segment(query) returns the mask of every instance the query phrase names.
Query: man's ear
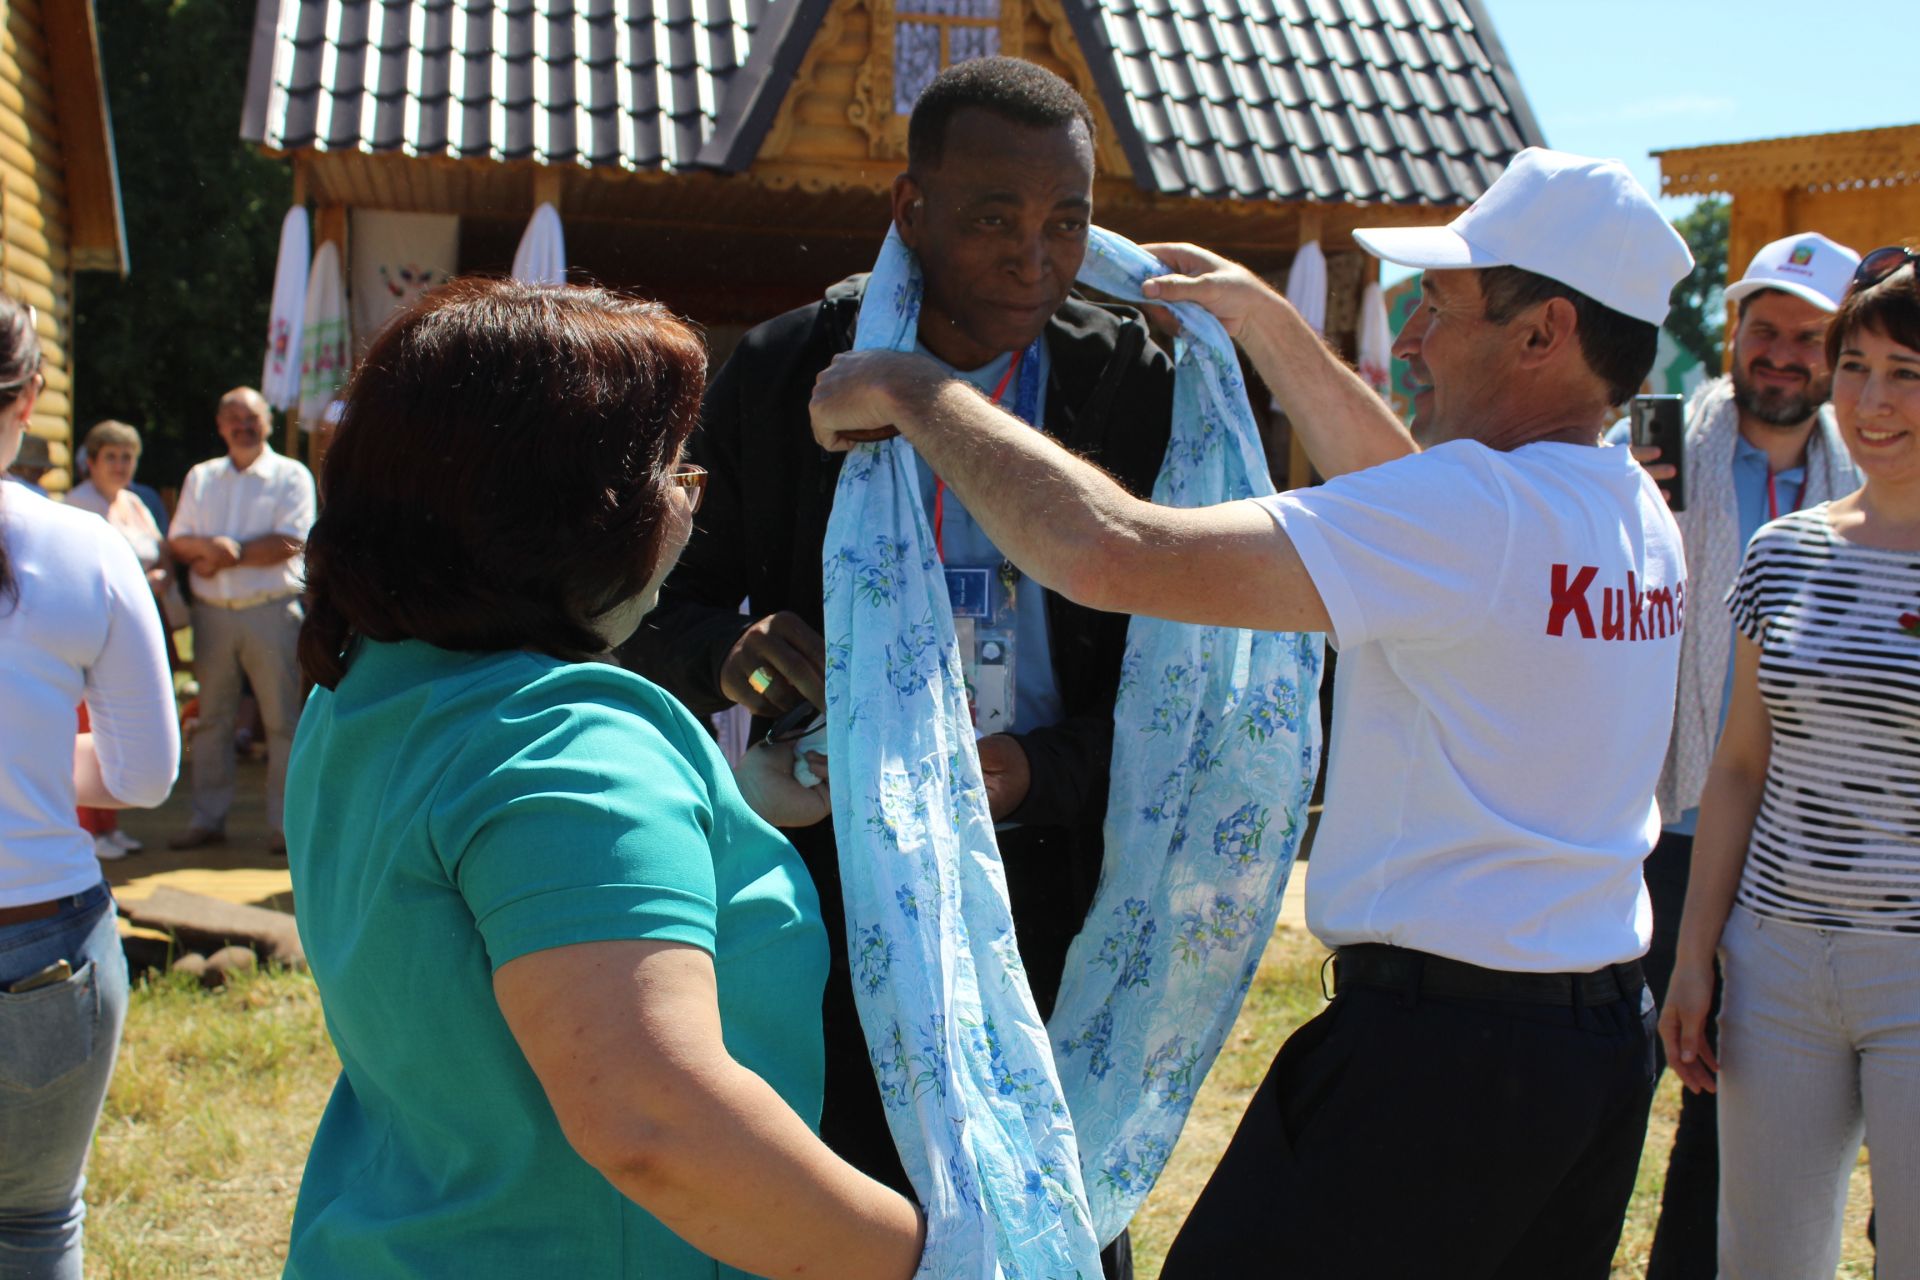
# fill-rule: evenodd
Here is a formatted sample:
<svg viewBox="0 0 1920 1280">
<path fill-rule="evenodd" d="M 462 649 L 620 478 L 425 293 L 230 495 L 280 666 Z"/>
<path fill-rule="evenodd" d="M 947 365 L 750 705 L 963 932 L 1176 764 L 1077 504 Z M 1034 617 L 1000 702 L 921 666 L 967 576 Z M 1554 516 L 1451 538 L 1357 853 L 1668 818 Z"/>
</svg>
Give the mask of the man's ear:
<svg viewBox="0 0 1920 1280">
<path fill-rule="evenodd" d="M 894 179 L 891 195 L 892 216 L 902 240 L 908 248 L 917 251 L 919 247 L 920 233 L 925 213 L 925 192 L 918 179 L 910 172 L 903 172 Z"/>
<path fill-rule="evenodd" d="M 1520 343 L 1519 359 L 1523 368 L 1536 368 L 1549 363 L 1577 345 L 1577 313 L 1573 303 L 1565 298 L 1555 297 L 1529 310 L 1527 314 L 1516 318 L 1513 326 Z"/>
</svg>

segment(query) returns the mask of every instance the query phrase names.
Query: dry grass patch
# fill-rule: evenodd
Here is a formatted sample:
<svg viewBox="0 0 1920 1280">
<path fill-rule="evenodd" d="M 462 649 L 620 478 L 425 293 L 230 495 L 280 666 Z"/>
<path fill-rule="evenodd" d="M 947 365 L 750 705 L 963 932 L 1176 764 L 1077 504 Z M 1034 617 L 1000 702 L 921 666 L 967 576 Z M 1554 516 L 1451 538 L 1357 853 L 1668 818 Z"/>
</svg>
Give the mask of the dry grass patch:
<svg viewBox="0 0 1920 1280">
<path fill-rule="evenodd" d="M 177 975 L 139 984 L 132 997 L 124 1041 L 89 1169 L 87 1275 L 104 1280 L 253 1280 L 278 1274 L 285 1254 L 292 1209 L 308 1146 L 339 1067 L 321 1018 L 318 994 L 308 975 L 271 971 L 243 977 L 223 991 L 207 992 Z"/>
<path fill-rule="evenodd" d="M 91 1165 L 87 1275 L 98 1280 L 252 1280 L 279 1274 L 304 1157 L 339 1066 L 323 1027 L 317 993 L 308 975 L 271 971 L 241 979 L 226 991 L 209 993 L 176 978 L 156 980 L 135 989 L 122 1051 Z M 1326 950 L 1302 929 L 1281 927 L 1269 947 L 1233 1033 L 1201 1092 L 1170 1164 L 1133 1225 L 1137 1272 L 1142 1280 L 1156 1278 L 1167 1249 L 1284 1038 L 1324 1006 L 1319 975 Z M 1678 1103 L 1678 1089 L 1669 1075 L 1656 1102 L 1640 1177 L 1613 1271 L 1614 1280 L 1643 1280 Z M 1854 1178 L 1841 1280 L 1870 1280 L 1872 1258 L 1863 1236 L 1868 1190 L 1864 1160 Z"/>
</svg>

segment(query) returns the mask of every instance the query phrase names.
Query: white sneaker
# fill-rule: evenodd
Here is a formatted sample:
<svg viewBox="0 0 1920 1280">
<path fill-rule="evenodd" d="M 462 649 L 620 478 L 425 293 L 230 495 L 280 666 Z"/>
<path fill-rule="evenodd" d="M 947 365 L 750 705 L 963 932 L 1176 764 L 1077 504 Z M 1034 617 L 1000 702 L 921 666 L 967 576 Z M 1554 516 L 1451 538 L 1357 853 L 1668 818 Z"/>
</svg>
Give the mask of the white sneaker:
<svg viewBox="0 0 1920 1280">
<path fill-rule="evenodd" d="M 128 853 L 136 852 L 144 848 L 143 843 L 130 835 L 121 828 L 106 834 L 106 839 L 112 841 L 118 848 Z"/>
<path fill-rule="evenodd" d="M 127 856 L 127 851 L 114 842 L 109 835 L 101 835 L 94 838 L 94 851 L 97 859 L 103 862 L 121 860 Z"/>
</svg>

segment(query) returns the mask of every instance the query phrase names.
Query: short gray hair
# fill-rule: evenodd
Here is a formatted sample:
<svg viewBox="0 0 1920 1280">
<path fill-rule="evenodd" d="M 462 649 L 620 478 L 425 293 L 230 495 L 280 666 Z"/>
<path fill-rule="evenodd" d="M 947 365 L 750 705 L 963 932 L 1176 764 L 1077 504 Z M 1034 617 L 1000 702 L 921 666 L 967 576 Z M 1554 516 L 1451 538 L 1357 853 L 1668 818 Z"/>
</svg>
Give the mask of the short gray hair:
<svg viewBox="0 0 1920 1280">
<path fill-rule="evenodd" d="M 95 424 L 88 432 L 83 442 L 83 449 L 90 462 L 96 459 L 104 448 L 116 445 L 131 447 L 137 455 L 142 447 L 141 437 L 137 429 L 121 421 L 108 419 Z"/>
</svg>

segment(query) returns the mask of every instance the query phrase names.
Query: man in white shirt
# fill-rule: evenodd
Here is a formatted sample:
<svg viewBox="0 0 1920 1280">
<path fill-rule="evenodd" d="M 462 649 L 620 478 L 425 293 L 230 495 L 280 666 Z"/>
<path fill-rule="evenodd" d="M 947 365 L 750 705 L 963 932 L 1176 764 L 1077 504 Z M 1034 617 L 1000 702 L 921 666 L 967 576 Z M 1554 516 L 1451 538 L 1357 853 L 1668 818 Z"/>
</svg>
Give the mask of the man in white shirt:
<svg viewBox="0 0 1920 1280">
<path fill-rule="evenodd" d="M 1052 589 L 1097 608 L 1260 629 L 1327 632 L 1340 651 L 1326 807 L 1307 881 L 1309 927 L 1336 950 L 1334 1004 L 1286 1044 L 1166 1262 L 1166 1280 L 1241 1276 L 1606 1277 L 1634 1180 L 1653 1083 L 1654 1010 L 1638 965 L 1651 929 L 1640 865 L 1659 830 L 1653 794 L 1670 725 L 1686 584 L 1678 531 L 1656 487 L 1625 450 L 1595 448 L 1611 406 L 1633 394 L 1651 365 L 1670 290 L 1692 266 L 1684 244 L 1622 165 L 1530 148 L 1449 227 L 1355 232 L 1374 254 L 1426 269 L 1424 298 L 1394 346 L 1423 386 L 1414 399 L 1419 453 L 1389 411 L 1280 298 L 1243 269 L 1188 246 L 1157 249 L 1176 270 L 1148 294 L 1206 305 L 1237 336 L 1297 427 L 1326 486 L 1267 499 L 1184 511 L 1143 502 L 918 358 L 872 351 L 843 356 L 821 376 L 813 403 L 816 437 L 828 449 L 900 430 L 1018 565 Z"/>
<path fill-rule="evenodd" d="M 268 735 L 269 766 L 266 800 L 271 852 L 285 854 L 282 809 L 288 752 L 300 710 L 296 646 L 302 620 L 303 548 L 317 511 L 314 481 L 305 466 L 272 451 L 270 407 L 256 390 L 243 387 L 228 392 L 219 402 L 216 425 L 229 450 L 226 456 L 195 465 L 186 478 L 170 528 L 169 551 L 190 570 L 195 675 L 200 687 L 198 727 L 192 742 L 192 809 L 189 827 L 169 843 L 172 849 L 189 849 L 222 842 L 235 788 L 234 731 L 244 678 L 251 683 Z"/>
</svg>

